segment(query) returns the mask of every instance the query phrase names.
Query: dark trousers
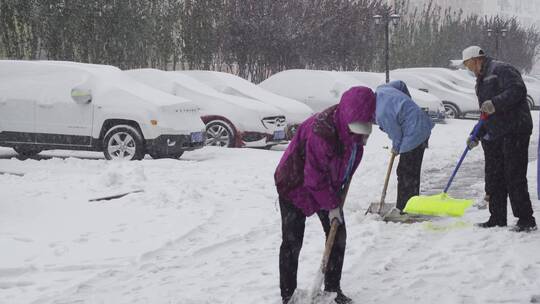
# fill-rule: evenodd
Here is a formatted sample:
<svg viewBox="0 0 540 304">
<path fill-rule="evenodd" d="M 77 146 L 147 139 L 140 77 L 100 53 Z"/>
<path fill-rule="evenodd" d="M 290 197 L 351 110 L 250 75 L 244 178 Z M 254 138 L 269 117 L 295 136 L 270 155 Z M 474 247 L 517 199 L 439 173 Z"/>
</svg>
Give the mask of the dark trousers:
<svg viewBox="0 0 540 304">
<path fill-rule="evenodd" d="M 398 189 L 396 204 L 396 208 L 402 210 L 405 208 L 406 204 L 410 198 L 419 194 L 420 188 L 421 168 L 425 149 L 427 146 L 427 140 L 411 151 L 400 154 L 398 168 L 397 166 Z"/>
<path fill-rule="evenodd" d="M 484 150 L 485 160 L 485 185 L 486 191 L 489 196 L 489 210 L 491 215 L 490 220 L 500 224 L 507 224 L 507 197 L 509 197 L 513 213 L 523 224 L 534 222 L 533 212 L 529 195 L 527 178 L 528 154 L 530 135 L 512 134 L 491 141 L 483 140 L 482 145 Z"/>
<path fill-rule="evenodd" d="M 296 207 L 289 201 L 280 198 L 280 206 L 282 222 L 282 243 L 280 249 L 279 264 L 281 297 L 286 300 L 292 296 L 297 286 L 297 273 L 299 256 L 303 241 L 305 227 L 306 217 L 301 210 Z M 346 231 L 345 224 L 341 224 L 338 228 L 334 245 L 329 258 L 328 267 L 325 276 L 325 290 L 330 291 L 337 291 L 340 287 L 340 283 L 346 244 Z M 328 211 L 319 211 L 317 214 L 321 222 L 326 236 L 328 236 L 330 225 L 328 217 Z M 320 265 L 311 265 L 315 267 Z"/>
</svg>

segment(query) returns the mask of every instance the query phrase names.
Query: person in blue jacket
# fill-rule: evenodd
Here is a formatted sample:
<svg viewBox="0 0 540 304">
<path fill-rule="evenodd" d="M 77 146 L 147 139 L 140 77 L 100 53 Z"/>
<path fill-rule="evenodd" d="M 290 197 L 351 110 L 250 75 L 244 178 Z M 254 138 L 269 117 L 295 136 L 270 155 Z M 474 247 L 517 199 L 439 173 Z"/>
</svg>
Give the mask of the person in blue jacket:
<svg viewBox="0 0 540 304">
<path fill-rule="evenodd" d="M 398 191 L 397 195 L 396 208 L 402 211 L 405 207 L 408 200 L 415 195 L 419 195 L 420 185 L 421 168 L 424 152 L 427 147 L 429 138 L 434 124 L 428 114 L 418 107 L 412 99 L 407 87 L 403 81 L 396 80 L 380 86 L 376 90 L 376 122 L 381 130 L 386 133 L 392 142 L 392 153 L 400 156 L 399 163 L 397 168 L 398 184 Z"/>
</svg>

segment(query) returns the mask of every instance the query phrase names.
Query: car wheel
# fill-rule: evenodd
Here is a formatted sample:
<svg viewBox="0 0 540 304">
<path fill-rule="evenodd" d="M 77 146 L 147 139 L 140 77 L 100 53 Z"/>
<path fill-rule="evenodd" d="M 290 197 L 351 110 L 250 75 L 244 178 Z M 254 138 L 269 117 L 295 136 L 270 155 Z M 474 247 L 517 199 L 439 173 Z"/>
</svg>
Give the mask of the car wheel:
<svg viewBox="0 0 540 304">
<path fill-rule="evenodd" d="M 143 138 L 136 129 L 128 125 L 119 125 L 110 129 L 106 134 L 103 141 L 104 153 L 106 159 L 111 160 L 141 160 L 145 155 Z"/>
<path fill-rule="evenodd" d="M 29 146 L 16 146 L 12 148 L 21 156 L 21 157 L 26 158 L 34 157 L 42 151 L 42 149 L 33 146 L 27 145 Z"/>
<path fill-rule="evenodd" d="M 167 158 L 174 159 L 178 159 L 182 156 L 184 152 L 182 151 L 180 152 L 178 152 L 170 154 L 152 153 L 150 153 L 150 156 L 154 159 L 163 159 Z"/>
<path fill-rule="evenodd" d="M 231 126 L 226 123 L 222 121 L 210 121 L 206 126 L 206 145 L 210 146 L 229 147 L 234 147 L 235 139 L 235 135 Z"/>
<path fill-rule="evenodd" d="M 460 112 L 458 107 L 452 104 L 448 103 L 444 103 L 445 112 L 446 118 L 452 119 L 459 118 L 460 116 Z"/>
</svg>

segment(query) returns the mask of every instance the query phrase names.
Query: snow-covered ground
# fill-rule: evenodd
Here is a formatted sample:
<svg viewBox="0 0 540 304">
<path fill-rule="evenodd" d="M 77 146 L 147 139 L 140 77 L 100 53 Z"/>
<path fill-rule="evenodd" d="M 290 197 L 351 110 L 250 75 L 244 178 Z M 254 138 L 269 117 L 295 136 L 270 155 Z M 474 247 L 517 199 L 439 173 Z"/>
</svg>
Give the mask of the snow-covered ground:
<svg viewBox="0 0 540 304">
<path fill-rule="evenodd" d="M 278 254 L 281 234 L 279 209 L 273 181 L 273 172 L 282 154 L 279 150 L 205 148 L 185 155 L 181 160 L 146 160 L 138 162 L 115 162 L 102 160 L 102 154 L 62 151 L 42 152 L 40 160 L 17 161 L 11 149 L 0 149 L 0 170 L 21 173 L 25 176 L 0 174 L 0 303 L 280 303 L 278 281 Z M 540 302 L 540 232 L 525 234 L 512 233 L 506 228 L 484 230 L 473 227 L 473 223 L 486 220 L 489 211 L 471 208 L 463 218 L 438 220 L 430 223 L 400 224 L 380 222 L 376 216 L 363 216 L 368 204 L 379 199 L 389 155 L 387 137 L 377 130 L 370 139 L 362 162 L 354 178 L 346 204 L 348 242 L 342 282 L 342 289 L 358 303 L 529 303 L 536 295 Z M 443 187 L 463 149 L 465 139 L 475 121 L 449 120 L 447 124 L 437 125 L 425 154 L 422 189 L 426 193 L 438 192 Z M 312 283 L 319 265 L 324 243 L 322 230 L 315 216 L 308 220 L 298 276 L 300 289 L 307 290 Z M 483 195 L 483 152 L 478 148 L 469 155 L 450 192 L 454 197 L 468 197 L 480 200 Z M 531 160 L 529 170 L 529 184 L 534 207 L 538 216 L 540 209 L 536 195 L 536 160 Z M 145 191 L 111 201 L 89 202 L 92 198 L 139 189 Z M 396 181 L 394 175 L 387 198 L 394 201 Z M 536 125 L 531 151 L 536 150 L 538 125 Z M 516 222 L 510 214 L 509 224 Z"/>
</svg>

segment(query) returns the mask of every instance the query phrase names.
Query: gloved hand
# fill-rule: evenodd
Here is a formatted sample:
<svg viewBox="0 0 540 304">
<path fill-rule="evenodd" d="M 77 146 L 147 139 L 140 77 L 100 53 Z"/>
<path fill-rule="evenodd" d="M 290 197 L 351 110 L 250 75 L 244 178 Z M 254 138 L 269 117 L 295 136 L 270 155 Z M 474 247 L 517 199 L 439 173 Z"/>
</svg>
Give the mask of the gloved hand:
<svg viewBox="0 0 540 304">
<path fill-rule="evenodd" d="M 339 225 L 343 224 L 343 214 L 342 209 L 341 207 L 337 207 L 335 208 L 330 210 L 328 216 L 331 225 L 334 219 L 338 220 Z"/>
<path fill-rule="evenodd" d="M 398 154 L 399 156 L 399 152 L 397 151 L 393 148 L 391 149 L 391 153 L 397 156 Z"/>
<path fill-rule="evenodd" d="M 492 101 L 491 100 L 487 100 L 483 102 L 480 109 L 482 113 L 483 112 L 486 113 L 490 115 L 494 113 L 495 113 L 495 107 Z"/>
<path fill-rule="evenodd" d="M 469 150 L 471 150 L 477 146 L 478 146 L 479 142 L 479 139 L 477 138 L 468 137 L 466 143 Z"/>
</svg>

